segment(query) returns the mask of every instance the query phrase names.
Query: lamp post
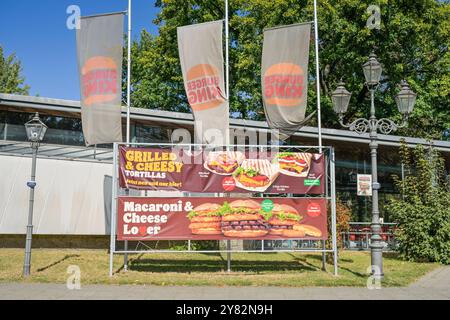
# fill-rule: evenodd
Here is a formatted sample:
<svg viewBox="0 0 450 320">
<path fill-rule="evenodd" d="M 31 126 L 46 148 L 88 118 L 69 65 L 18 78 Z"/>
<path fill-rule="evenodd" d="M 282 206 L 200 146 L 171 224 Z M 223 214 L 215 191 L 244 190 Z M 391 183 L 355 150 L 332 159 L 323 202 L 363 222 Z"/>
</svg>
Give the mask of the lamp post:
<svg viewBox="0 0 450 320">
<path fill-rule="evenodd" d="M 334 110 L 338 115 L 340 124 L 344 127 L 361 134 L 369 132 L 371 156 L 372 188 L 372 216 L 371 229 L 372 233 L 370 241 L 372 275 L 377 278 L 381 279 L 384 275 L 382 265 L 382 252 L 383 246 L 382 242 L 378 203 L 378 191 L 380 188 L 377 177 L 377 152 L 378 144 L 377 139 L 378 131 L 383 134 L 388 134 L 406 126 L 409 115 L 412 111 L 416 100 L 416 94 L 409 87 L 406 81 L 401 81 L 401 89 L 395 98 L 399 112 L 403 115 L 402 124 L 397 124 L 388 118 L 377 119 L 375 112 L 374 95 L 379 83 L 382 72 L 381 64 L 377 60 L 375 54 L 371 53 L 368 61 L 362 66 L 366 82 L 365 83 L 370 92 L 371 102 L 370 115 L 369 119 L 360 118 L 355 120 L 348 125 L 343 122 L 344 115 L 347 110 L 351 97 L 351 93 L 346 90 L 343 82 L 339 83 L 337 88 L 331 95 Z"/>
<path fill-rule="evenodd" d="M 29 199 L 29 209 L 27 229 L 26 235 L 26 239 L 25 258 L 23 270 L 23 275 L 26 276 L 30 275 L 31 255 L 32 232 L 33 230 L 32 220 L 33 216 L 34 194 L 34 189 L 36 185 L 35 179 L 37 154 L 40 143 L 43 139 L 47 130 L 47 126 L 40 120 L 38 113 L 36 113 L 34 117 L 28 122 L 25 125 L 28 140 L 31 144 L 32 152 L 32 159 L 31 180 L 26 184 L 30 188 Z"/>
</svg>

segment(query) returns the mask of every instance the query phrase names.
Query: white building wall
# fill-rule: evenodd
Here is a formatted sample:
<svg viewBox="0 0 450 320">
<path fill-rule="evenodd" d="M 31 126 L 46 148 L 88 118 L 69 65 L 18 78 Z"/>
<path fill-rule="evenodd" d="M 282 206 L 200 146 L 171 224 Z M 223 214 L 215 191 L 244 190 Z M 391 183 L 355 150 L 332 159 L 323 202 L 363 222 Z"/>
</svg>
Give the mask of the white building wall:
<svg viewBox="0 0 450 320">
<path fill-rule="evenodd" d="M 112 164 L 104 163 L 61 160 L 38 158 L 37 165 L 34 211 L 33 220 L 33 234 L 60 235 L 102 235 L 109 234 L 111 199 Z M 28 216 L 29 192 L 26 182 L 30 180 L 31 158 L 14 156 L 0 156 L 0 234 L 25 234 Z"/>
</svg>

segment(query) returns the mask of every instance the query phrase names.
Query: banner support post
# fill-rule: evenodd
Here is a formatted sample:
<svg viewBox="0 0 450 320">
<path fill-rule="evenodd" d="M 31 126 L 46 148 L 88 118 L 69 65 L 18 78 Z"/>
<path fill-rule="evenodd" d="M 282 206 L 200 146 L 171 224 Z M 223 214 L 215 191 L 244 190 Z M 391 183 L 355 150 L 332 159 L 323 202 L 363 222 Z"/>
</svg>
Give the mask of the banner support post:
<svg viewBox="0 0 450 320">
<path fill-rule="evenodd" d="M 332 217 L 331 221 L 332 225 L 332 241 L 334 269 L 334 275 L 337 276 L 338 274 L 338 256 L 337 243 L 337 239 L 336 228 L 337 230 L 336 221 L 336 202 L 335 179 L 335 156 L 334 147 L 331 150 L 331 161 L 330 165 L 331 181 L 331 209 Z"/>
<path fill-rule="evenodd" d="M 231 241 L 229 240 L 227 240 L 227 272 L 231 272 L 231 251 L 230 253 L 231 247 Z"/>
<path fill-rule="evenodd" d="M 325 164 L 325 178 L 326 176 L 325 192 L 327 199 L 330 195 L 330 191 L 329 189 L 330 187 L 329 182 L 331 185 L 333 178 L 334 180 L 334 176 L 332 177 L 330 176 L 331 156 L 331 149 L 327 149 L 327 152 Z M 323 271 L 326 271 L 326 254 L 327 253 L 323 252 L 323 256 L 322 267 Z M 323 250 L 326 250 L 326 240 L 322 240 Z"/>
<path fill-rule="evenodd" d="M 322 253 L 322 270 L 325 271 L 326 271 L 326 253 L 324 250 Z M 321 240 L 322 244 L 322 249 L 325 250 L 326 250 L 326 240 Z"/>
<path fill-rule="evenodd" d="M 329 167 L 331 164 L 331 154 L 330 149 L 327 149 L 327 151 L 325 155 L 324 153 L 325 161 L 325 194 L 327 199 L 329 196 L 329 187 L 328 183 L 330 182 L 329 171 Z M 326 247 L 326 240 L 321 240 L 323 252 L 322 253 L 322 270 L 326 272 L 326 251 L 325 253 Z"/>
<path fill-rule="evenodd" d="M 115 230 L 116 232 L 115 222 L 117 207 L 117 159 L 118 151 L 117 153 L 118 148 L 116 143 L 114 143 L 113 148 L 113 164 L 112 187 L 112 198 L 111 209 L 110 232 L 110 265 L 109 276 L 112 277 L 113 275 L 113 258 L 115 250 Z"/>
</svg>

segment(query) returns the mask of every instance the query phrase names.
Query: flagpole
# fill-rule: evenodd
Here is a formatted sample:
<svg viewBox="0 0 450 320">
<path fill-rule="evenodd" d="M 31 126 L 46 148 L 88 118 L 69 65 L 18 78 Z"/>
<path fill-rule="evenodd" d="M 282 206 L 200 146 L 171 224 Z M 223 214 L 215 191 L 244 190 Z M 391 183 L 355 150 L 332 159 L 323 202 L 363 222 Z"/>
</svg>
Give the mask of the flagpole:
<svg viewBox="0 0 450 320">
<path fill-rule="evenodd" d="M 128 145 L 130 142 L 130 118 L 131 96 L 131 48 L 132 26 L 132 0 L 128 0 L 128 34 L 127 38 L 128 42 L 127 51 L 127 107 L 126 130 L 126 141 Z M 128 267 L 128 254 L 125 251 L 124 255 L 124 271 L 127 271 Z M 124 242 L 124 251 L 128 250 L 128 242 L 126 239 Z M 129 192 L 127 189 L 126 193 L 128 194 Z"/>
<path fill-rule="evenodd" d="M 316 76 L 316 87 L 317 101 L 318 133 L 318 137 L 319 151 L 322 152 L 322 142 L 321 121 L 321 104 L 320 97 L 321 99 L 320 90 L 320 79 L 319 56 L 319 50 L 318 46 L 319 42 L 318 31 L 317 5 L 317 0 L 314 0 L 314 22 L 315 44 L 315 54 Z"/>
<path fill-rule="evenodd" d="M 320 90 L 320 78 L 319 55 L 319 49 L 318 44 L 319 46 L 318 28 L 317 5 L 317 0 L 314 0 L 314 22 L 315 44 L 315 54 L 316 76 L 316 84 L 317 106 L 317 113 L 318 121 L 317 119 L 318 125 L 317 123 L 318 129 L 318 136 L 319 152 L 322 153 L 322 143 L 321 120 L 321 104 L 320 97 L 321 99 Z M 325 270 L 326 268 L 326 256 L 325 252 L 322 252 L 322 269 Z M 322 249 L 325 250 L 326 248 L 326 244 L 325 240 L 322 240 Z"/>
<path fill-rule="evenodd" d="M 229 103 L 230 92 L 229 89 L 229 80 L 230 76 L 229 67 L 229 17 L 228 4 L 228 0 L 225 0 L 225 39 L 226 43 L 225 50 L 226 81 L 226 94 L 228 102 Z M 230 144 L 230 139 L 228 129 L 224 140 L 226 145 Z"/>
<path fill-rule="evenodd" d="M 126 136 L 126 142 L 130 144 L 130 117 L 131 97 L 131 36 L 132 28 L 131 19 L 132 11 L 131 13 L 132 7 L 132 0 L 128 0 L 128 40 L 127 67 L 127 108 L 126 131 L 127 129 Z"/>
<path fill-rule="evenodd" d="M 225 0 L 225 37 L 226 45 L 225 49 L 226 71 L 226 89 L 227 99 L 229 100 L 229 50 L 229 24 L 228 5 L 228 0 Z"/>
<path fill-rule="evenodd" d="M 226 80 L 226 96 L 229 104 L 229 96 L 230 98 L 229 89 L 229 76 L 230 78 L 229 71 L 229 19 L 228 4 L 228 0 L 225 0 L 225 38 L 226 44 L 225 48 L 225 52 Z M 227 248 L 227 272 L 231 272 L 231 241 L 227 240 L 226 244 Z M 227 129 L 224 141 L 226 145 L 229 145 L 229 133 Z"/>
</svg>

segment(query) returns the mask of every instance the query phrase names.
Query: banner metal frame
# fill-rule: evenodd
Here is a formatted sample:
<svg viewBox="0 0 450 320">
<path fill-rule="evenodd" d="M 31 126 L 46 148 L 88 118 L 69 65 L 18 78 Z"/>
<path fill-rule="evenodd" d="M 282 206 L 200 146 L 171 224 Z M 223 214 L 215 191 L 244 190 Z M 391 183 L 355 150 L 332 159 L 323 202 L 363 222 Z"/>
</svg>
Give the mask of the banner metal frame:
<svg viewBox="0 0 450 320">
<path fill-rule="evenodd" d="M 110 224 L 110 243 L 109 276 L 112 277 L 114 273 L 114 254 L 122 254 L 125 256 L 129 254 L 150 253 L 227 253 L 227 257 L 230 257 L 231 253 L 236 253 L 305 252 L 315 252 L 322 253 L 323 257 L 326 253 L 333 253 L 333 275 L 338 276 L 338 262 L 336 222 L 336 199 L 335 176 L 335 153 L 333 147 L 321 146 L 306 146 L 288 145 L 284 146 L 274 145 L 241 145 L 215 146 L 199 144 L 182 144 L 160 143 L 123 143 L 114 143 L 113 148 L 112 198 Z M 317 198 L 326 199 L 331 208 L 331 239 L 332 245 L 330 250 L 323 245 L 319 248 L 281 249 L 276 248 L 269 250 L 264 249 L 264 241 L 263 239 L 261 249 L 238 250 L 232 249 L 227 245 L 227 249 L 209 250 L 192 250 L 190 246 L 190 240 L 187 240 L 189 244 L 188 250 L 170 250 L 156 249 L 130 250 L 127 248 L 118 251 L 116 247 L 117 235 L 118 200 L 119 196 L 119 145 L 131 146 L 152 147 L 176 147 L 180 148 L 185 147 L 206 147 L 207 150 L 217 148 L 236 148 L 281 149 L 285 148 L 312 149 L 321 150 L 325 157 L 325 194 L 319 195 L 306 195 L 300 198 Z M 230 269 L 231 257 L 227 261 L 227 268 Z M 310 241 L 319 241 L 323 244 L 326 242 L 319 239 Z M 302 239 L 285 239 L 288 240 L 298 240 L 302 241 Z M 146 241 L 136 241 L 142 243 Z M 241 239 L 244 240 L 253 240 L 251 239 Z M 140 197 L 149 197 L 145 195 Z"/>
</svg>

